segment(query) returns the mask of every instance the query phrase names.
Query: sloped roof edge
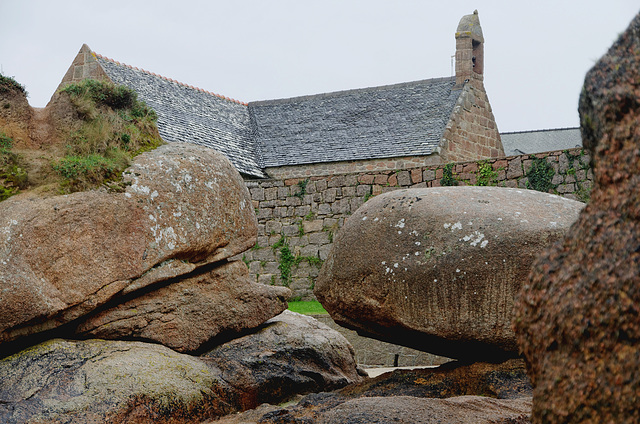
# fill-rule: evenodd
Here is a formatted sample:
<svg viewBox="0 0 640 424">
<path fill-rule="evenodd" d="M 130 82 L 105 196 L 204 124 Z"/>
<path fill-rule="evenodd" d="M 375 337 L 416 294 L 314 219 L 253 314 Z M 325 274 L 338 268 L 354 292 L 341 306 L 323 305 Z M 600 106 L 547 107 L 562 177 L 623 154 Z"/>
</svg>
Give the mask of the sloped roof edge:
<svg viewBox="0 0 640 424">
<path fill-rule="evenodd" d="M 286 98 L 267 100 L 251 101 L 247 104 L 250 106 L 275 105 L 301 101 L 327 98 L 331 98 L 344 95 L 349 95 L 361 93 L 406 87 L 410 87 L 416 84 L 423 83 L 433 83 L 449 81 L 455 81 L 455 77 L 437 77 L 435 78 L 425 79 L 391 84 L 358 88 L 354 89 L 341 90 L 308 95 L 290 97 Z M 451 90 L 461 90 L 461 88 L 455 88 Z"/>
<path fill-rule="evenodd" d="M 175 83 L 185 87 L 205 93 L 219 98 L 228 101 L 246 106 L 248 105 L 247 103 L 222 95 L 205 90 L 201 88 L 184 83 L 162 75 L 123 63 L 107 57 L 91 50 L 92 54 L 96 57 L 116 64 L 120 66 L 124 66 L 128 68 L 148 74 L 153 76 L 161 78 L 167 81 Z"/>
</svg>

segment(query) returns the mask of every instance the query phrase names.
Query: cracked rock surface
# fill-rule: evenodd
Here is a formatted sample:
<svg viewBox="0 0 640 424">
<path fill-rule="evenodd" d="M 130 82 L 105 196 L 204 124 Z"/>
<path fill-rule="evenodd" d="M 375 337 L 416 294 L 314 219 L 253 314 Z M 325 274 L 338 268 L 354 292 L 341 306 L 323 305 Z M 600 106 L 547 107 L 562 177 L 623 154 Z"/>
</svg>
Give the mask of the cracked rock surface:
<svg viewBox="0 0 640 424">
<path fill-rule="evenodd" d="M 335 389 L 364 380 L 358 372 L 351 346 L 340 334 L 311 318 L 291 312 L 286 312 L 268 321 L 252 333 L 223 344 L 202 356 L 182 354 L 161 345 L 134 341 L 91 340 L 81 341 L 53 339 L 29 348 L 0 360 L 0 421 L 4 424 L 39 424 L 64 422 L 68 424 L 107 423 L 199 423 L 232 413 L 258 407 L 260 402 L 279 403 L 298 394 Z"/>
<path fill-rule="evenodd" d="M 32 195 L 16 196 L 0 203 L 0 343 L 13 341 L 25 336 L 56 328 L 72 322 L 76 325 L 101 307 L 112 307 L 141 295 L 152 296 L 149 292 L 180 280 L 182 276 L 227 263 L 228 258 L 246 250 L 256 242 L 257 223 L 247 190 L 241 177 L 224 156 L 210 149 L 186 143 L 172 143 L 138 156 L 124 174 L 124 192 L 90 191 L 42 199 Z M 196 348 L 196 344 L 215 335 L 220 328 L 234 328 L 257 325 L 253 322 L 242 323 L 253 309 L 257 318 L 268 319 L 286 308 L 286 289 L 264 287 L 252 300 L 260 298 L 259 302 L 249 302 L 250 283 L 246 278 L 246 266 L 242 263 L 227 266 L 226 271 L 235 270 L 235 280 L 245 286 L 237 292 L 246 293 L 243 313 L 224 315 L 234 321 L 212 328 L 210 334 L 203 334 L 205 326 L 187 343 L 176 339 L 170 344 L 174 349 L 186 351 Z M 136 337 L 145 332 L 142 337 L 165 341 L 150 335 L 152 327 L 129 321 L 134 324 L 126 331 L 122 321 L 111 330 L 101 329 L 101 336 Z M 163 317 L 168 324 L 157 328 L 159 333 L 167 330 L 184 331 L 185 325 L 172 326 L 175 320 Z M 183 287 L 181 294 L 174 293 L 173 304 L 185 303 L 190 289 Z M 97 328 L 95 321 L 106 317 L 102 314 L 88 327 Z"/>
</svg>

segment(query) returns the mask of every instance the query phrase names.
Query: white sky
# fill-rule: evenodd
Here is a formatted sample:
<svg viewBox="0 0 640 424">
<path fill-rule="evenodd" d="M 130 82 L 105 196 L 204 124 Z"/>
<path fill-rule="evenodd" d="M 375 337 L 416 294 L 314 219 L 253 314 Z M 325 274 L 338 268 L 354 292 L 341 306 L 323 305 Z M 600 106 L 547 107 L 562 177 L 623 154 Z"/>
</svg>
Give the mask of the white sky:
<svg viewBox="0 0 640 424">
<path fill-rule="evenodd" d="M 585 73 L 625 29 L 640 7 L 637 0 L 537 0 L 533 2 L 498 0 L 453 1 L 383 0 L 286 0 L 142 1 L 132 0 L 100 2 L 89 0 L 0 0 L 0 67 L 4 75 L 13 76 L 28 89 L 31 106 L 42 107 L 47 103 L 83 43 L 104 56 L 242 101 L 266 100 L 411 81 L 451 75 L 451 57 L 455 52 L 454 32 L 461 17 L 477 8 L 485 38 L 485 85 L 500 131 L 515 131 L 578 126 L 577 103 Z"/>
</svg>

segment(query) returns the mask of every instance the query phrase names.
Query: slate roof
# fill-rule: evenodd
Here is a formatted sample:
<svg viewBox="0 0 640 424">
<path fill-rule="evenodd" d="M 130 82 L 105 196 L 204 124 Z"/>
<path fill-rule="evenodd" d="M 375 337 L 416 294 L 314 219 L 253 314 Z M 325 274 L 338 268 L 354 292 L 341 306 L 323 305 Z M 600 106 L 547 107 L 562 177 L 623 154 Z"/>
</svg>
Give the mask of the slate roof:
<svg viewBox="0 0 640 424">
<path fill-rule="evenodd" d="M 262 157 L 261 166 L 266 167 L 419 155 L 428 155 L 434 152 L 439 143 L 461 90 L 453 90 L 456 78 L 439 78 L 399 84 L 301 97 L 249 103 L 249 110 L 257 141 L 261 149 Z"/>
<path fill-rule="evenodd" d="M 256 145 L 252 135 L 251 123 L 247 104 L 230 99 L 136 68 L 96 55 L 98 61 L 113 83 L 126 85 L 138 93 L 139 98 L 155 110 L 158 116 L 158 127 L 161 137 L 168 142 L 182 141 L 195 143 L 215 149 L 226 155 L 240 173 L 256 177 L 266 177 L 258 163 L 259 155 L 256 151 Z"/>
<path fill-rule="evenodd" d="M 281 166 L 432 154 L 438 146 L 461 90 L 453 90 L 455 78 L 439 78 L 399 84 L 285 99 L 244 103 L 181 83 L 150 72 L 126 65 L 96 54 L 97 60 L 113 83 L 125 85 L 135 90 L 140 98 L 157 112 L 160 136 L 167 142 L 182 141 L 191 142 L 216 149 L 227 156 L 240 173 L 253 177 L 265 177 L 264 168 Z"/>
<path fill-rule="evenodd" d="M 582 140 L 579 128 L 561 128 L 559 129 L 549 129 L 543 130 L 501 133 L 501 138 L 506 156 L 513 156 L 523 154 L 531 154 L 582 147 Z"/>
</svg>

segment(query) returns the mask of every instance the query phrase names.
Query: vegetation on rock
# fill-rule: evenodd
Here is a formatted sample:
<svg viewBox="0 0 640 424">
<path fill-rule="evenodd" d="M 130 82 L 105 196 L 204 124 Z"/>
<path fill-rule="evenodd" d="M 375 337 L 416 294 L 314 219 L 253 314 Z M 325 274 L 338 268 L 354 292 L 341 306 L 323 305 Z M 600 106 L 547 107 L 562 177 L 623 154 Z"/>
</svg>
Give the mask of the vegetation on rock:
<svg viewBox="0 0 640 424">
<path fill-rule="evenodd" d="M 20 189 L 24 189 L 27 184 L 27 174 L 25 170 L 22 157 L 12 151 L 13 144 L 13 140 L 0 130 L 0 201 L 4 200 L 17 193 Z"/>
<path fill-rule="evenodd" d="M 14 78 L 6 76 L 0 74 L 0 93 L 11 91 L 18 91 L 27 96 L 27 92 L 24 86 L 18 83 Z"/>
<path fill-rule="evenodd" d="M 112 188 L 118 186 L 113 181 L 118 181 L 121 174 L 134 156 L 163 144 L 156 126 L 157 114 L 143 102 L 137 99 L 137 94 L 129 88 L 102 81 L 86 80 L 79 83 L 68 84 L 59 93 L 68 95 L 80 119 L 66 133 L 65 156 L 51 164 L 61 179 L 61 190 L 66 193 L 84 190 L 106 184 Z"/>
</svg>

